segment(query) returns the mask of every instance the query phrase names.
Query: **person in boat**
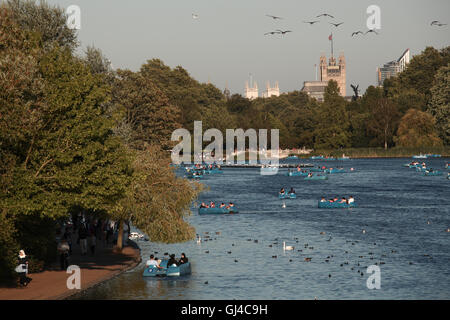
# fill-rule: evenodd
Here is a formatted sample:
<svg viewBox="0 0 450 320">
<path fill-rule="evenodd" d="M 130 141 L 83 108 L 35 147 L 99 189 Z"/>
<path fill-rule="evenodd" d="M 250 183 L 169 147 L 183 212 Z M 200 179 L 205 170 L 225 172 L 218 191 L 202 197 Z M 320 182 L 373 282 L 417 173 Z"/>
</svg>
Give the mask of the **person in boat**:
<svg viewBox="0 0 450 320">
<path fill-rule="evenodd" d="M 178 262 L 178 265 L 184 264 L 188 262 L 188 258 L 186 257 L 185 253 L 181 253 L 181 257 Z"/>
<path fill-rule="evenodd" d="M 200 208 L 207 208 L 206 204 L 203 202 L 202 202 L 200 206 Z"/>
<path fill-rule="evenodd" d="M 230 202 L 228 206 L 225 208 L 227 209 L 231 211 L 232 211 L 232 210 L 234 207 L 234 203 Z"/>
<path fill-rule="evenodd" d="M 210 204 L 210 208 L 215 208 L 215 203 L 211 201 Z"/>
<path fill-rule="evenodd" d="M 350 196 L 348 200 L 348 204 L 351 204 L 355 202 L 354 198 L 352 197 L 354 196 Z"/>
<path fill-rule="evenodd" d="M 279 195 L 285 194 L 285 190 L 286 189 L 282 188 L 279 193 L 281 194 Z"/>
<path fill-rule="evenodd" d="M 314 177 L 313 176 L 313 174 L 312 173 L 308 173 L 308 178 Z"/>
<path fill-rule="evenodd" d="M 222 202 L 220 206 L 220 208 L 224 208 L 226 206 L 225 203 Z"/>
<path fill-rule="evenodd" d="M 167 264 L 167 267 L 174 266 L 172 265 L 178 266 L 178 263 L 176 259 L 175 258 L 175 254 L 172 254 L 169 256 L 170 258 Z"/>
<path fill-rule="evenodd" d="M 347 200 L 344 196 L 339 203 L 347 203 Z"/>
<path fill-rule="evenodd" d="M 155 258 L 153 254 L 152 255 L 151 253 L 150 258 L 146 263 L 147 268 L 148 267 L 153 266 L 159 269 L 164 269 L 161 267 L 160 266 L 158 262 Z"/>
<path fill-rule="evenodd" d="M 295 194 L 295 191 L 292 186 L 289 192 L 289 194 Z"/>
<path fill-rule="evenodd" d="M 298 172 L 302 171 L 301 170 L 300 166 L 298 166 L 297 169 Z"/>
<path fill-rule="evenodd" d="M 325 197 L 322 197 L 320 201 L 321 202 L 326 202 L 326 201 Z"/>
</svg>

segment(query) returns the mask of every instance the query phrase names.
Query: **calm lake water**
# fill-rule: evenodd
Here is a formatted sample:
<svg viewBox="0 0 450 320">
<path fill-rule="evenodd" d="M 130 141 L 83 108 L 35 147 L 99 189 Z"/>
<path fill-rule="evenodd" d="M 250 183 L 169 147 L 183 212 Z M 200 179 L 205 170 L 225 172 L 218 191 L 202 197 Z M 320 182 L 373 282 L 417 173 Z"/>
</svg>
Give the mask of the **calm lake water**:
<svg viewBox="0 0 450 320">
<path fill-rule="evenodd" d="M 356 172 L 330 175 L 329 181 L 305 181 L 300 177 L 287 177 L 285 169 L 275 176 L 261 176 L 258 169 L 225 169 L 224 175 L 209 175 L 202 181 L 211 188 L 199 196 L 199 201 L 235 202 L 241 213 L 236 215 L 212 216 L 199 216 L 195 208 L 189 221 L 203 238 L 207 231 L 211 239 L 198 245 L 196 241 L 180 244 L 169 245 L 140 241 L 143 262 L 136 268 L 79 295 L 77 299 L 312 299 L 426 299 L 450 299 L 450 233 L 446 232 L 450 225 L 450 182 L 445 176 L 427 177 L 401 165 L 412 159 L 366 159 L 341 162 L 307 162 L 329 166 L 355 167 Z M 178 256 L 184 251 L 192 263 L 192 275 L 175 279 L 143 278 L 144 263 L 154 251 L 161 258 L 165 252 L 174 253 Z M 321 197 L 346 196 L 355 196 L 359 207 L 354 209 L 317 209 L 317 202 Z M 366 285 L 368 277 L 367 266 L 379 264 L 381 271 L 381 290 L 369 290 Z M 296 189 L 298 198 L 293 200 L 278 200 L 278 193 L 281 187 Z M 427 165 L 445 172 L 444 165 L 449 159 L 426 159 Z M 283 241 L 295 247 L 294 251 L 283 252 Z M 311 258 L 311 262 L 305 262 L 306 257 Z M 287 207 L 281 208 L 284 201 Z"/>
</svg>

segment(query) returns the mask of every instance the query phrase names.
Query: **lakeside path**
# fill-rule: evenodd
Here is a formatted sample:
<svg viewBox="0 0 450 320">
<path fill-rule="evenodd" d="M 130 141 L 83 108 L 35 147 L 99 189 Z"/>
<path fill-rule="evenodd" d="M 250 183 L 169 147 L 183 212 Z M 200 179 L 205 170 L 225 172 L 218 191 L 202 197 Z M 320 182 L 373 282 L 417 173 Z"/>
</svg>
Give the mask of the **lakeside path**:
<svg viewBox="0 0 450 320">
<path fill-rule="evenodd" d="M 57 267 L 52 270 L 28 275 L 33 279 L 27 287 L 23 288 L 10 288 L 0 287 L 0 300 L 55 300 L 64 299 L 70 296 L 102 282 L 110 279 L 123 272 L 133 268 L 139 264 L 141 260 L 139 248 L 130 246 L 124 247 L 121 253 L 114 253 L 112 248 L 108 247 L 102 248 L 101 245 L 97 247 L 95 255 L 91 255 L 90 252 L 85 256 L 81 256 L 78 246 L 75 243 L 74 251 L 69 261 L 69 265 L 78 265 L 81 270 L 81 289 L 68 290 L 66 283 L 71 274 L 69 274 Z"/>
</svg>

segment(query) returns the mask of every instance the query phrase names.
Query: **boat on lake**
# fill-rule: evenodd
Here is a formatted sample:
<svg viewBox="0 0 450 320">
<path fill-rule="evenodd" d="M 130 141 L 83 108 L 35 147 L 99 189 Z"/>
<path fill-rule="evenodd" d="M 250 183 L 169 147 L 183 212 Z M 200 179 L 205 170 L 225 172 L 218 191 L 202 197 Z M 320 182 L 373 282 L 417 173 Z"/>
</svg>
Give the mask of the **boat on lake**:
<svg viewBox="0 0 450 320">
<path fill-rule="evenodd" d="M 283 193 L 279 193 L 279 199 L 295 199 L 297 198 L 296 193 L 289 193 L 285 192 Z"/>
<path fill-rule="evenodd" d="M 425 159 L 429 157 L 427 155 L 419 154 L 421 155 L 415 155 L 411 157 L 414 159 Z"/>
<path fill-rule="evenodd" d="M 143 275 L 145 277 L 170 276 L 168 277 L 178 276 L 182 276 L 191 274 L 191 267 L 190 262 L 185 263 L 177 266 L 174 265 L 167 267 L 168 259 L 163 259 L 160 264 L 160 267 L 163 267 L 163 269 L 160 269 L 154 266 L 150 266 L 145 268 Z"/>
<path fill-rule="evenodd" d="M 232 207 L 228 209 L 225 207 L 219 208 L 221 207 L 207 208 L 203 207 L 198 209 L 198 213 L 201 215 L 210 214 L 210 215 L 227 214 L 234 214 L 239 213 L 237 208 L 233 206 L 234 207 Z"/>
<path fill-rule="evenodd" d="M 318 201 L 318 208 L 323 209 L 343 208 L 353 208 L 357 207 L 356 203 L 354 202 L 349 204 L 349 203 L 332 202 L 326 201 L 324 202 Z"/>
<path fill-rule="evenodd" d="M 322 160 L 325 158 L 322 156 L 313 156 L 309 159 L 314 160 Z"/>
<path fill-rule="evenodd" d="M 325 172 L 325 173 L 330 174 L 345 173 L 346 173 L 345 169 L 331 168 L 330 169 L 326 169 Z"/>
<path fill-rule="evenodd" d="M 327 175 L 311 175 L 313 176 L 308 176 L 303 179 L 305 180 L 327 180 L 329 179 Z"/>
<path fill-rule="evenodd" d="M 307 176 L 309 173 L 305 171 L 288 171 L 286 174 L 286 175 L 291 177 L 296 176 Z"/>
<path fill-rule="evenodd" d="M 439 171 L 426 171 L 422 174 L 425 176 L 442 176 L 443 174 L 443 172 Z"/>
</svg>

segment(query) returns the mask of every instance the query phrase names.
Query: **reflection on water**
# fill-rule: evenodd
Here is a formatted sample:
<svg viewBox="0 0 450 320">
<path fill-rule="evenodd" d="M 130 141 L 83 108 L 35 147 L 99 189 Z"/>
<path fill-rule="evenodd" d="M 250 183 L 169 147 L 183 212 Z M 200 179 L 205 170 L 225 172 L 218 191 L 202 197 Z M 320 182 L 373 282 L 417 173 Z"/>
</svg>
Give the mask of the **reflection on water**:
<svg viewBox="0 0 450 320">
<path fill-rule="evenodd" d="M 283 170 L 276 176 L 261 176 L 256 169 L 227 169 L 224 174 L 207 177 L 204 182 L 212 188 L 200 196 L 199 201 L 235 202 L 239 207 L 241 214 L 221 216 L 199 216 L 195 210 L 189 220 L 204 240 L 199 246 L 194 240 L 187 243 L 168 245 L 139 241 L 144 262 L 136 268 L 79 295 L 76 299 L 312 299 L 316 297 L 320 299 L 450 299 L 449 234 L 445 231 L 450 225 L 449 204 L 450 182 L 443 177 L 425 177 L 401 165 L 411 159 L 369 160 L 340 162 L 345 168 L 354 167 L 358 170 L 353 173 L 332 175 L 328 181 L 304 181 L 299 177 L 286 177 Z M 165 253 L 186 253 L 192 265 L 192 275 L 178 278 L 143 278 L 144 263 L 154 252 L 161 259 Z M 316 207 L 319 197 L 344 196 L 354 195 L 360 208 L 348 210 L 321 210 Z M 366 268 L 374 263 L 381 267 L 381 290 L 368 290 Z M 287 206 L 284 210 L 277 194 L 281 187 L 297 189 L 297 200 L 285 200 Z M 435 168 L 442 168 L 447 159 L 427 160 Z M 296 248 L 290 252 L 282 252 L 283 241 Z M 328 166 L 337 164 L 320 162 Z"/>
</svg>

